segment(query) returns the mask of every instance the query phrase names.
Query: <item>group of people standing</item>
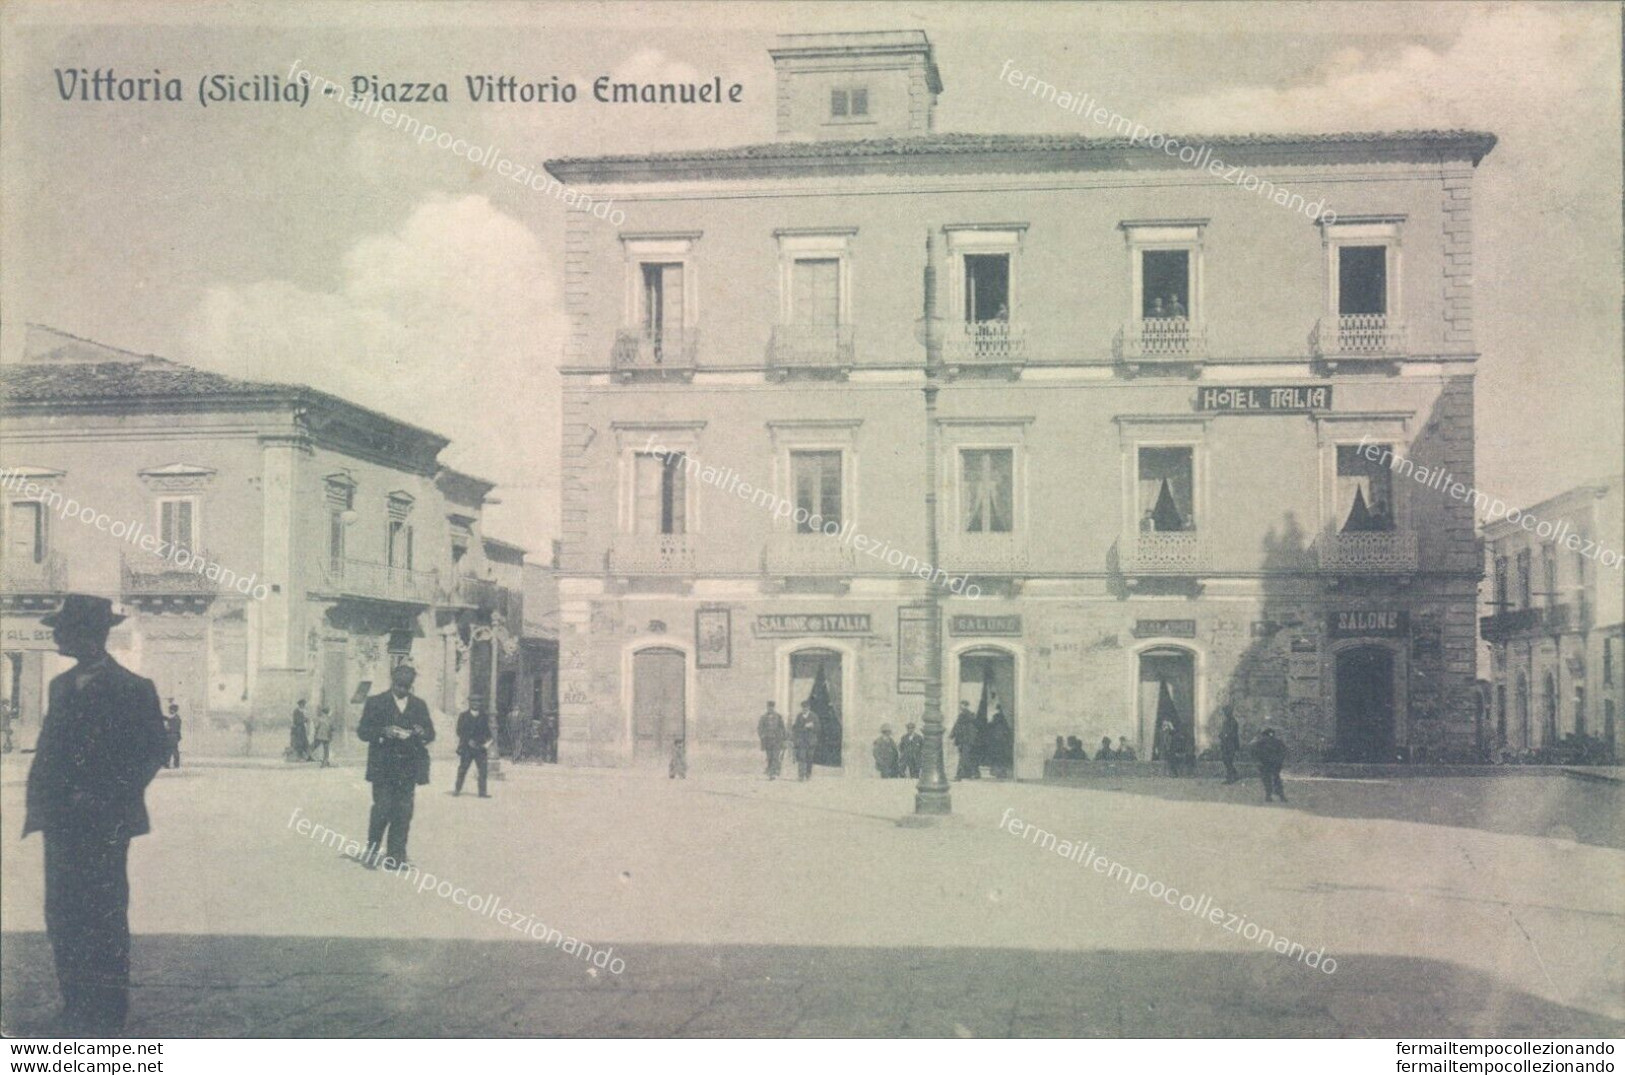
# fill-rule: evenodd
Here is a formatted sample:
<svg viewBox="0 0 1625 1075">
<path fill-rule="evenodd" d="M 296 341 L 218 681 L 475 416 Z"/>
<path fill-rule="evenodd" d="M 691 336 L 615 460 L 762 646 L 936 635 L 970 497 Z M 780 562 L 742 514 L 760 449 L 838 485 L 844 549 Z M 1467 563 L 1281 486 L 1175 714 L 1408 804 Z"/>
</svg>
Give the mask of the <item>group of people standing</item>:
<svg viewBox="0 0 1625 1075">
<path fill-rule="evenodd" d="M 767 779 L 776 780 L 781 773 L 783 756 L 787 744 L 793 745 L 798 781 L 805 781 L 811 778 L 819 743 L 819 721 L 809 702 L 803 702 L 788 728 L 774 701 L 768 699 L 765 710 L 758 721 L 758 735 L 761 748 L 765 754 Z"/>
<path fill-rule="evenodd" d="M 995 700 L 991 707 L 991 716 L 986 715 L 986 707 L 980 712 L 973 712 L 968 702 L 962 700 L 949 736 L 958 751 L 958 764 L 955 780 L 980 779 L 982 767 L 987 767 L 995 779 L 1009 779 L 1013 774 L 1014 736 L 1013 728 L 1000 703 Z"/>
<path fill-rule="evenodd" d="M 330 749 L 334 729 L 329 706 L 322 704 L 313 726 L 306 715 L 307 700 L 299 699 L 292 714 L 290 732 L 290 742 L 285 754 L 288 760 L 308 762 L 319 760 L 320 767 L 330 767 Z"/>
<path fill-rule="evenodd" d="M 901 740 L 893 740 L 891 725 L 882 725 L 879 735 L 873 745 L 873 756 L 879 776 L 884 779 L 899 778 L 918 779 L 922 770 L 924 738 L 916 729 L 915 723 L 909 722 Z"/>
<path fill-rule="evenodd" d="M 1091 759 L 1080 738 L 1075 736 L 1056 736 L 1053 760 L 1102 761 L 1137 761 L 1137 753 L 1124 737 L 1119 737 L 1118 744 L 1114 749 L 1109 736 L 1102 738 L 1099 750 Z"/>
</svg>

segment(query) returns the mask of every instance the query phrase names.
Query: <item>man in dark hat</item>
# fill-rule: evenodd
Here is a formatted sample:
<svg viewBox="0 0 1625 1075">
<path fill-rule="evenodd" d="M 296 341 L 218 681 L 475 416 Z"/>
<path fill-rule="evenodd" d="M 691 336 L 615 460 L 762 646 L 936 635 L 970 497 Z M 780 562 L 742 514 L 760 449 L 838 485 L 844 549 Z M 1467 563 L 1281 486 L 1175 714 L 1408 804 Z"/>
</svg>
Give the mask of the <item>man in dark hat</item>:
<svg viewBox="0 0 1625 1075">
<path fill-rule="evenodd" d="M 916 730 L 916 724 L 911 722 L 906 724 L 906 730 L 899 743 L 899 752 L 902 775 L 910 779 L 918 779 L 921 774 L 923 762 L 924 742 L 923 736 Z"/>
<path fill-rule="evenodd" d="M 158 694 L 152 682 L 121 667 L 106 651 L 109 630 L 124 619 L 105 598 L 70 593 L 59 611 L 40 620 L 52 629 L 58 652 L 78 663 L 51 681 L 48 704 L 27 784 L 24 836 L 41 830 L 44 842 L 45 916 L 63 1003 L 59 1029 L 67 1035 L 104 1036 L 121 1032 L 127 1016 L 130 948 L 127 860 L 130 840 L 151 830 L 143 793 L 169 754 Z"/>
<path fill-rule="evenodd" d="M 168 711 L 164 720 L 167 743 L 167 747 L 165 767 L 178 769 L 180 765 L 180 744 L 182 737 L 182 721 L 177 703 L 171 701 L 168 706 Z"/>
<path fill-rule="evenodd" d="M 958 750 L 958 766 L 954 780 L 980 778 L 978 754 L 979 740 L 976 718 L 967 701 L 962 701 L 949 737 Z"/>
<path fill-rule="evenodd" d="M 1286 802 L 1281 774 L 1287 752 L 1285 744 L 1279 739 L 1273 729 L 1265 728 L 1254 745 L 1254 755 L 1260 767 L 1260 775 L 1266 794 L 1266 803 L 1278 796 L 1281 802 Z"/>
<path fill-rule="evenodd" d="M 427 745 L 436 738 L 426 703 L 411 692 L 416 669 L 403 663 L 391 670 L 391 690 L 367 698 L 356 731 L 357 738 L 369 744 L 366 778 L 373 786 L 373 804 L 370 815 L 367 847 L 362 860 L 368 868 L 395 868 L 406 864 L 406 846 L 415 803 L 415 787 L 429 782 L 429 758 Z M 387 836 L 386 856 L 380 861 L 379 851 Z"/>
<path fill-rule="evenodd" d="M 488 798 L 488 748 L 493 735 L 489 717 L 480 703 L 476 702 L 459 715 L 456 728 L 458 743 L 457 753 L 460 759 L 452 794 L 459 795 L 471 764 L 477 766 L 478 797 Z"/>
<path fill-rule="evenodd" d="M 899 753 L 897 743 L 892 737 L 892 730 L 889 724 L 881 726 L 879 737 L 873 743 L 873 756 L 880 778 L 891 779 L 899 776 Z"/>
</svg>

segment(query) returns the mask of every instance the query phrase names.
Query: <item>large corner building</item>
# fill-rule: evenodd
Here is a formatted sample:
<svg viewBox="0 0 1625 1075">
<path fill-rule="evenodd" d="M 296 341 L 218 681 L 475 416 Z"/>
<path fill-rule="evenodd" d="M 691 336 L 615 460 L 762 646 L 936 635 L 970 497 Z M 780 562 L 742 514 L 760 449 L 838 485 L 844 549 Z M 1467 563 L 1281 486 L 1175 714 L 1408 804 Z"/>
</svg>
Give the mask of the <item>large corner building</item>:
<svg viewBox="0 0 1625 1075">
<path fill-rule="evenodd" d="M 944 84 L 922 32 L 789 35 L 774 50 L 778 141 L 732 148 L 551 161 L 550 173 L 594 201 L 614 198 L 617 225 L 578 207 L 567 224 L 560 645 L 561 761 L 633 765 L 663 757 L 681 736 L 693 766 L 757 765 L 756 718 L 770 698 L 786 713 L 812 698 L 824 722 L 819 761 L 863 775 L 878 727 L 921 719 L 927 586 L 941 586 L 944 708 L 996 698 L 1015 723 L 1017 775 L 1037 775 L 1057 735 L 1125 738 L 1148 758 L 1160 716 L 1200 750 L 1216 741 L 1219 707 L 1232 702 L 1247 728 L 1278 727 L 1299 759 L 1466 758 L 1475 748 L 1475 598 L 1481 563 L 1471 505 L 1393 471 L 1380 450 L 1473 482 L 1473 174 L 1494 136 L 1456 131 L 1189 138 L 1225 167 L 1196 169 L 1160 148 L 1119 137 L 939 133 L 934 114 Z M 1012 109 L 1056 105 L 1009 85 Z M 932 503 L 940 550 L 930 563 Z"/>
</svg>

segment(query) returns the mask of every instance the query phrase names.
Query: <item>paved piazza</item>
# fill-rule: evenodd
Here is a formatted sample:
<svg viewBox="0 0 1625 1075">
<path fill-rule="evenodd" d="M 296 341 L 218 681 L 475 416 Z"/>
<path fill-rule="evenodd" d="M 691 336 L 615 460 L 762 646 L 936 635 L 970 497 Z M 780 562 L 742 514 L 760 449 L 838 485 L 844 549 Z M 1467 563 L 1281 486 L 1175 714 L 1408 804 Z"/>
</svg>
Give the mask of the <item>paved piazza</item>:
<svg viewBox="0 0 1625 1075">
<path fill-rule="evenodd" d="M 359 770 L 197 767 L 162 774 L 148 793 L 156 830 L 132 850 L 134 958 L 131 1035 L 636 1035 L 1495 1036 L 1625 1034 L 1625 871 L 1620 785 L 1561 776 L 1350 781 L 1289 777 L 1290 806 L 1264 807 L 1254 786 L 1143 779 L 1097 789 L 988 782 L 954 785 L 955 824 L 919 831 L 895 825 L 912 803 L 907 783 L 823 778 L 808 784 L 701 775 L 676 783 L 648 773 L 509 767 L 492 800 L 449 797 L 450 767 L 437 762 L 434 786 L 420 790 L 410 849 L 421 869 L 597 946 L 611 945 L 621 973 L 595 967 L 438 896 L 360 867 L 288 825 L 293 812 L 360 839 L 369 797 Z M 11 757 L 3 781 L 3 1029 L 40 1034 L 57 1000 L 41 914 L 40 841 L 19 842 L 23 768 Z M 1172 886 L 1336 959 L 1335 973 L 1312 969 L 998 828 L 1006 812 Z"/>
</svg>

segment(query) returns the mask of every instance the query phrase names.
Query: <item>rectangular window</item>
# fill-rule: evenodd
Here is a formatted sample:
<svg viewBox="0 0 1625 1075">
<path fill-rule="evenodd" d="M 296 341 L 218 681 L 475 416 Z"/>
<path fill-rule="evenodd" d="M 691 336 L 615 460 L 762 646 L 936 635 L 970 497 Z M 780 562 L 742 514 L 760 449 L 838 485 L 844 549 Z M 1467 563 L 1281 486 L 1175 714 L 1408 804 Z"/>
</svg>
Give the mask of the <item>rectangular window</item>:
<svg viewBox="0 0 1625 1075">
<path fill-rule="evenodd" d="M 346 529 L 344 512 L 340 510 L 329 510 L 329 558 L 331 571 L 342 572 L 345 555 L 345 539 Z"/>
<path fill-rule="evenodd" d="M 15 501 L 9 504 L 5 523 L 6 527 L 5 556 L 19 562 L 43 563 L 46 555 L 46 538 L 44 505 L 37 501 Z"/>
<path fill-rule="evenodd" d="M 1532 608 L 1532 562 L 1531 552 L 1526 549 L 1518 553 L 1516 563 L 1516 578 L 1519 608 Z"/>
<path fill-rule="evenodd" d="M 838 451 L 794 451 L 789 454 L 797 516 L 796 533 L 815 533 L 832 523 L 838 530 L 842 520 L 842 453 Z"/>
<path fill-rule="evenodd" d="M 855 117 L 868 116 L 868 105 L 867 90 L 864 86 L 851 89 L 849 97 L 850 101 L 850 114 Z"/>
<path fill-rule="evenodd" d="M 961 470 L 961 498 L 965 533 L 1009 533 L 1013 531 L 1013 451 L 1009 449 L 963 449 L 960 454 Z"/>
<path fill-rule="evenodd" d="M 964 301 L 965 321 L 971 323 L 1008 322 L 1010 318 L 1010 254 L 999 253 L 995 254 L 964 254 L 964 272 L 965 288 Z"/>
<path fill-rule="evenodd" d="M 1191 308 L 1190 285 L 1190 252 L 1186 250 L 1142 250 L 1141 315 L 1144 319 L 1174 318 L 1183 319 L 1189 318 Z"/>
<path fill-rule="evenodd" d="M 1138 506 L 1141 532 L 1195 531 L 1196 527 L 1194 512 L 1193 448 L 1188 447 L 1143 447 L 1138 450 Z"/>
<path fill-rule="evenodd" d="M 684 320 L 683 263 L 643 263 L 641 267 L 642 277 L 642 295 L 641 322 L 645 337 L 658 341 L 666 336 L 679 336 Z"/>
<path fill-rule="evenodd" d="M 1359 315 L 1382 315 L 1387 313 L 1387 246 L 1341 246 L 1338 250 L 1338 280 L 1339 314 L 1346 316 Z"/>
<path fill-rule="evenodd" d="M 1499 556 L 1495 559 L 1494 568 L 1493 600 L 1497 612 L 1504 611 L 1508 606 L 1508 562 L 1506 556 Z"/>
<path fill-rule="evenodd" d="M 835 326 L 840 324 L 840 260 L 835 258 L 798 259 L 793 262 L 791 272 L 792 287 L 791 302 L 792 323 L 797 325 L 816 326 Z"/>
<path fill-rule="evenodd" d="M 832 89 L 830 111 L 831 117 L 843 118 L 849 114 L 849 104 L 847 91 L 843 89 Z"/>
<path fill-rule="evenodd" d="M 674 453 L 638 453 L 635 457 L 634 532 L 644 534 L 680 534 L 686 532 L 686 476 L 684 465 L 685 455 Z"/>
<path fill-rule="evenodd" d="M 391 519 L 389 523 L 388 536 L 388 566 L 410 570 L 413 565 L 413 529 L 410 523 L 402 519 Z"/>
<path fill-rule="evenodd" d="M 1555 547 L 1551 545 L 1544 545 L 1542 549 L 1542 564 L 1543 586 L 1548 608 L 1558 603 L 1559 593 L 1557 572 L 1558 566 Z"/>
<path fill-rule="evenodd" d="M 1384 444 L 1367 446 L 1341 445 L 1337 446 L 1337 524 L 1340 532 L 1392 531 L 1395 527 L 1392 497 L 1392 471 L 1379 459 L 1391 457 L 1392 446 Z"/>
<path fill-rule="evenodd" d="M 191 551 L 195 550 L 196 530 L 195 505 L 191 499 L 167 499 L 159 501 L 160 538 L 171 548 L 179 548 Z"/>
</svg>

